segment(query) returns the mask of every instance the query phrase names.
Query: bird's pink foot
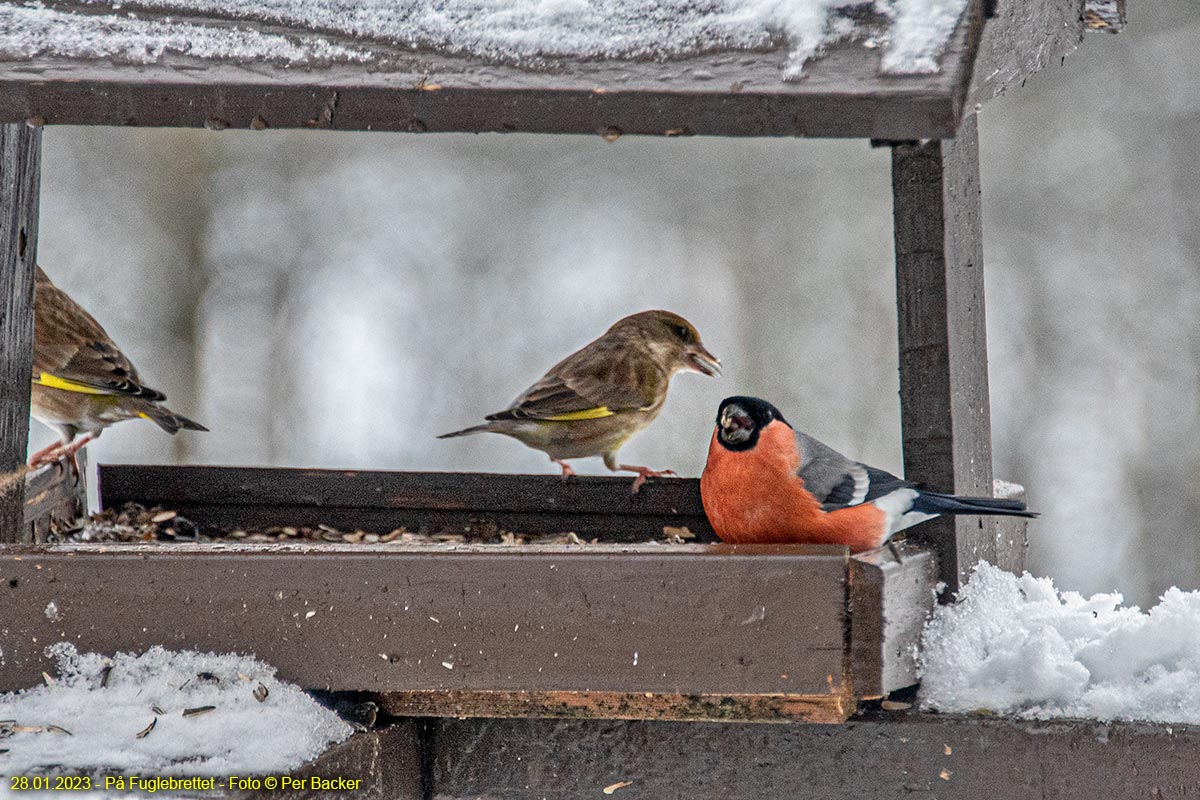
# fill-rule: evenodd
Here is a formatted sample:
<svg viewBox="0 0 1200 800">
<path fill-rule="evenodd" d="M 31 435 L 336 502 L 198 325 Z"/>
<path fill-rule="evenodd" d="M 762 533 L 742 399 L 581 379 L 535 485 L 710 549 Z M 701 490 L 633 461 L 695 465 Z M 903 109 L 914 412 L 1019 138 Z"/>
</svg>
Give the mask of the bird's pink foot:
<svg viewBox="0 0 1200 800">
<path fill-rule="evenodd" d="M 631 486 L 631 494 L 636 494 L 645 482 L 647 478 L 656 477 L 677 476 L 673 470 L 654 470 L 646 467 L 625 465 L 618 465 L 618 469 L 622 471 L 627 471 L 639 473 Z"/>
<path fill-rule="evenodd" d="M 570 477 L 576 476 L 577 474 L 567 462 L 556 459 L 551 459 L 551 461 L 559 466 L 562 470 L 562 478 L 565 480 Z"/>
<path fill-rule="evenodd" d="M 55 442 L 31 455 L 28 465 L 31 469 L 37 469 L 48 464 L 58 461 L 61 456 L 58 452 L 66 446 L 63 443 Z"/>
</svg>

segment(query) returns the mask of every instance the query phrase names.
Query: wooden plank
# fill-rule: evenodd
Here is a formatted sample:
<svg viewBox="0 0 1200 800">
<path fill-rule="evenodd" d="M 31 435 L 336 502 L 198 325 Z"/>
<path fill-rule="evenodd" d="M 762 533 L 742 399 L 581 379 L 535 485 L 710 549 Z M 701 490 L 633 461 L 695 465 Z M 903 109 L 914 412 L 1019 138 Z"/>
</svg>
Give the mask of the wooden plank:
<svg viewBox="0 0 1200 800">
<path fill-rule="evenodd" d="M 99 472 L 101 508 L 119 508 L 128 502 L 174 509 L 198 524 L 224 528 L 327 524 L 345 530 L 359 529 L 384 533 L 396 529 L 472 532 L 500 529 L 525 533 L 577 533 L 581 538 L 638 542 L 663 538 L 664 527 L 686 527 L 702 541 L 716 541 L 703 510 L 697 479 L 652 479 L 635 495 L 630 493 L 631 479 L 622 477 L 579 477 L 566 480 L 550 475 L 388 472 L 165 466 L 101 466 Z"/>
<path fill-rule="evenodd" d="M 421 751 L 421 720 L 401 720 L 383 729 L 356 733 L 346 741 L 332 748 L 311 763 L 288 773 L 292 785 L 271 790 L 226 793 L 226 797 L 244 800 L 302 800 L 323 797 L 351 797 L 355 800 L 423 800 L 423 761 Z M 317 788 L 313 778 L 328 779 L 340 778 L 360 780 L 357 789 L 346 792 Z M 303 787 L 295 786 L 303 780 Z"/>
<path fill-rule="evenodd" d="M 972 108 L 1021 85 L 1032 75 L 1047 67 L 1058 64 L 1081 43 L 1085 28 L 1084 0 L 999 0 L 996 14 L 987 21 L 974 64 L 974 72 L 967 98 L 967 108 Z"/>
<path fill-rule="evenodd" d="M 916 658 L 924 625 L 935 604 L 935 585 L 939 577 L 935 552 L 912 542 L 902 542 L 896 547 L 902 561 L 886 548 L 855 556 L 851 561 L 851 641 L 850 662 L 855 698 L 879 697 L 918 683 Z"/>
<path fill-rule="evenodd" d="M 597 133 L 602 132 L 666 135 L 808 136 L 907 139 L 952 136 L 959 122 L 981 20 L 976 12 L 965 15 L 945 48 L 940 73 L 896 77 L 879 73 L 881 49 L 868 49 L 855 42 L 833 45 L 823 57 L 808 64 L 803 81 L 783 81 L 787 48 L 763 52 L 723 52 L 662 62 L 602 60 L 557 61 L 539 71 L 424 51 L 403 50 L 369 42 L 354 42 L 375 53 L 370 63 L 357 65 L 295 65 L 287 68 L 265 63 L 222 63 L 169 54 L 153 65 L 133 65 L 43 57 L 0 63 L 0 121 L 38 120 L 46 123 L 227 128 L 318 128 L 350 130 Z M 319 32 L 273 25 L 272 29 L 302 40 Z M 151 19 L 163 12 L 129 7 L 116 11 Z"/>
<path fill-rule="evenodd" d="M 1046 722 L 947 715 L 903 714 L 853 718 L 843 726 L 764 726 L 638 722 L 515 720 L 442 720 L 434 724 L 430 798 L 438 800 L 580 800 L 602 797 L 603 788 L 621 784 L 611 795 L 622 800 L 827 800 L 831 798 L 988 798 L 992 800 L 1094 800 L 1098 798 L 1135 798 L 1187 800 L 1200 788 L 1200 727 L 1065 720 Z"/>
<path fill-rule="evenodd" d="M 975 115 L 969 115 L 955 139 L 893 145 L 893 181 L 902 421 L 906 478 L 936 490 L 968 495 L 991 495 L 993 481 L 989 406 L 977 124 Z M 1004 550 L 992 522 L 980 516 L 936 519 L 913 530 L 912 536 L 935 547 L 943 581 L 951 593 L 979 560 L 1023 564 L 1023 553 Z"/>
<path fill-rule="evenodd" d="M 15 124 L 0 124 L 0 543 L 28 540 L 29 536 L 23 523 L 24 491 L 25 483 L 23 475 L 28 439 L 33 336 L 34 280 L 37 245 L 40 180 L 41 130 L 25 126 L 22 121 Z"/>
<path fill-rule="evenodd" d="M 664 545 L 568 547 L 226 546 L 11 546 L 0 550 L 0 600 L 6 610 L 0 692 L 35 684 L 49 666 L 45 646 L 65 638 L 86 652 L 140 651 L 154 644 L 202 650 L 252 652 L 278 668 L 280 677 L 308 688 L 427 693 L 469 691 L 708 695 L 848 696 L 849 683 L 844 677 L 847 558 L 843 549 Z M 52 619 L 43 612 L 52 601 L 59 612 Z"/>
<path fill-rule="evenodd" d="M 25 473 L 24 527 L 27 540 L 39 543 L 47 542 L 47 537 L 64 530 L 73 530 L 80 518 L 86 515 L 87 501 L 85 477 L 87 473 L 86 450 L 82 450 L 76 455 L 81 473 L 77 476 L 63 464 L 44 467 L 36 471 Z"/>
</svg>

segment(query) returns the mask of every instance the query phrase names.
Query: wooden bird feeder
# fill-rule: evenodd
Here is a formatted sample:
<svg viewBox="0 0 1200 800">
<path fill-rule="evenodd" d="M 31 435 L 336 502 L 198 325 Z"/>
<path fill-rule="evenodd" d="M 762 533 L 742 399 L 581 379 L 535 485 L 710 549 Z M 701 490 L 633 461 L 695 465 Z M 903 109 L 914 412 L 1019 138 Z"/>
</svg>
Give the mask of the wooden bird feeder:
<svg viewBox="0 0 1200 800">
<path fill-rule="evenodd" d="M 324 523 L 350 530 L 498 528 L 533 533 L 574 532 L 597 545 L 327 545 L 231 544 L 55 545 L 40 543 L 55 518 L 78 513 L 82 488 L 53 469 L 21 477 L 27 443 L 42 126 L 47 125 L 818 137 L 856 137 L 891 148 L 905 477 L 939 490 L 976 495 L 993 492 L 976 110 L 1077 47 L 1086 29 L 1119 28 L 1125 9 L 1117 0 L 971 0 L 931 75 L 881 75 L 878 51 L 843 42 L 806 66 L 803 81 L 781 81 L 786 51 L 705 55 L 662 62 L 582 60 L 539 72 L 427 51 L 387 51 L 387 66 L 249 64 L 166 55 L 150 66 L 44 56 L 0 64 L 0 472 L 11 476 L 0 484 L 0 691 L 32 686 L 49 666 L 45 645 L 65 638 L 86 651 L 142 650 L 151 645 L 253 653 L 305 688 L 365 693 L 398 720 L 335 749 L 322 763 L 370 773 L 366 797 L 594 797 L 602 790 L 630 797 L 776 797 L 807 785 L 818 795 L 894 796 L 897 785 L 936 790 L 954 773 L 959 796 L 1024 797 L 1028 781 L 1000 780 L 1011 759 L 1087 758 L 1087 770 L 1041 771 L 1042 787 L 1069 783 L 1075 796 L 1151 796 L 1151 776 L 1134 767 L 1143 748 L 1195 775 L 1200 734 L 1187 732 L 1169 757 L 1158 744 L 1161 730 L 1129 727 L 1120 759 L 1105 757 L 1095 735 L 1064 723 L 1038 728 L 1002 721 L 865 711 L 861 703 L 915 685 L 919 631 L 940 587 L 953 591 L 981 558 L 1015 571 L 1024 565 L 1025 523 L 1017 518 L 943 518 L 916 528 L 899 549 L 851 557 L 843 548 L 726 546 L 714 542 L 693 479 L 654 480 L 631 498 L 627 479 L 175 467 L 100 467 L 100 503 L 162 505 L 201 525 L 259 527 Z M 846 723 L 840 726 L 686 725 L 681 720 Z M 665 528 L 688 528 L 697 543 L 655 545 Z M 841 756 L 856 759 L 856 775 L 839 766 Z M 300 41 L 319 32 L 288 28 Z"/>
</svg>

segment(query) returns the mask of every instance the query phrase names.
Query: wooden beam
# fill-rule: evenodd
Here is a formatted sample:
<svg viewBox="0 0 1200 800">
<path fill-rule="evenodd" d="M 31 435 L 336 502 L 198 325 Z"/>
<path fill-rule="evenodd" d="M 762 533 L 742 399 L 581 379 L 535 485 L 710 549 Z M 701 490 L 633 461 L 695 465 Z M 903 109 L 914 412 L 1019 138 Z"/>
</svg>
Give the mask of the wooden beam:
<svg viewBox="0 0 1200 800">
<path fill-rule="evenodd" d="M 554 60 L 543 69 L 522 68 L 425 50 L 391 48 L 377 42 L 353 41 L 354 45 L 373 54 L 368 64 L 301 63 L 285 67 L 270 63 L 202 60 L 168 52 L 153 64 L 115 64 L 110 61 L 44 57 L 0 62 L 0 121 L 43 120 L 47 123 L 226 128 L 309 128 L 351 130 L 686 135 L 858 137 L 901 139 L 951 136 L 959 123 L 981 27 L 980 0 L 974 0 L 946 45 L 939 72 L 923 75 L 887 75 L 880 72 L 881 49 L 865 49 L 859 41 L 836 44 L 806 66 L 803 80 L 784 81 L 788 47 L 752 52 L 722 52 L 668 60 Z M 192 22 L 227 28 L 229 19 L 207 19 L 193 8 L 186 11 L 127 5 L 112 12 L 147 19 L 184 16 Z M 300 40 L 325 37 L 322 32 L 275 22 L 269 28 Z M 261 25 L 254 20 L 239 20 L 247 28 Z"/>
<path fill-rule="evenodd" d="M 692 718 L 703 704 L 740 703 L 739 696 L 762 695 L 748 705 L 765 719 L 797 718 L 840 722 L 854 709 L 845 668 L 847 631 L 847 554 L 840 548 L 633 545 L 485 547 L 321 546 L 11 546 L 0 549 L 0 606 L 6 610 L 0 692 L 34 685 L 50 666 L 46 644 L 67 639 L 86 652 L 142 651 L 155 644 L 177 649 L 252 652 L 279 669 L 279 677 L 315 689 L 411 693 L 422 714 L 458 714 L 465 697 L 473 704 L 482 693 L 538 694 L 566 703 L 593 692 L 601 703 L 620 702 L 620 695 L 666 695 L 696 699 L 679 714 Z M 664 703 L 652 714 L 672 716 L 672 703 Z M 52 601 L 58 610 L 52 619 L 43 612 Z"/>
<path fill-rule="evenodd" d="M 413 531 L 474 533 L 503 530 L 534 534 L 575 533 L 585 540 L 644 542 L 663 538 L 666 527 L 685 527 L 701 541 L 716 541 L 702 507 L 698 479 L 652 479 L 635 495 L 630 493 L 631 480 L 623 477 L 579 477 L 564 481 L 559 476 L 461 473 L 432 473 L 212 467 L 102 465 L 99 469 L 99 491 L 102 508 L 120 508 L 127 502 L 173 509 L 199 525 L 226 529 L 327 524 L 343 530 L 362 530 L 386 533 L 401 526 Z"/>
<path fill-rule="evenodd" d="M 858 555 L 851 560 L 851 640 L 850 662 L 855 697 L 860 699 L 880 697 L 918 683 L 917 658 L 924 625 L 935 604 L 934 587 L 938 579 L 938 566 L 934 551 L 908 541 L 898 543 L 896 552 L 882 549 Z"/>
<path fill-rule="evenodd" d="M 985 311 L 977 121 L 972 113 L 953 140 L 894 144 L 892 158 L 902 419 L 905 477 L 932 489 L 967 495 L 992 495 L 993 486 Z M 1020 566 L 1024 552 L 1013 552 L 992 522 L 982 517 L 939 518 L 914 529 L 912 535 L 936 548 L 943 582 L 953 593 L 979 560 Z"/>
<path fill-rule="evenodd" d="M 0 543 L 31 540 L 24 525 L 24 468 L 28 438 L 32 362 L 34 293 L 40 182 L 41 130 L 20 122 L 0 125 Z"/>
<path fill-rule="evenodd" d="M 966 98 L 966 108 L 973 108 L 1020 86 L 1031 76 L 1045 68 L 1061 64 L 1063 59 L 1078 47 L 1087 28 L 1082 0 L 999 0 L 997 12 L 985 25 L 974 65 L 973 75 Z"/>
<path fill-rule="evenodd" d="M 903 713 L 855 717 L 842 726 L 763 726 L 637 722 L 514 720 L 442 720 L 434 723 L 429 797 L 435 800 L 592 800 L 608 786 L 614 797 L 630 800 L 728 800 L 860 798 L 988 798 L 992 800 L 1092 800 L 1096 798 L 1135 798 L 1187 800 L 1200 784 L 1200 727 L 1066 720 L 1044 722 L 991 717 Z"/>
</svg>

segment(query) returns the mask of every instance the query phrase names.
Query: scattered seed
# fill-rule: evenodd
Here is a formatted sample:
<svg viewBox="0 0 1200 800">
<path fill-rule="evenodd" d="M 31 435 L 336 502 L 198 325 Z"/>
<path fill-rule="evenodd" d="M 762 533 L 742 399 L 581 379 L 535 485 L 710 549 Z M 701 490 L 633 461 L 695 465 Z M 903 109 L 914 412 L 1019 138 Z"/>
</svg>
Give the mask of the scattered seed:
<svg viewBox="0 0 1200 800">
<path fill-rule="evenodd" d="M 52 686 L 56 685 L 57 681 L 51 676 L 47 672 L 43 671 L 42 676 L 47 686 Z"/>
<path fill-rule="evenodd" d="M 70 736 L 74 735 L 69 731 L 59 726 L 55 725 L 49 725 L 44 729 L 48 732 Z"/>
<path fill-rule="evenodd" d="M 151 517 L 151 522 L 156 523 L 163 523 L 174 519 L 177 515 L 177 511 L 162 511 Z"/>
<path fill-rule="evenodd" d="M 165 715 L 166 712 L 158 706 L 152 706 L 152 710 L 154 714 L 161 716 L 161 715 Z"/>
<path fill-rule="evenodd" d="M 198 716 L 208 713 L 215 710 L 215 706 L 210 705 L 206 706 L 203 706 L 185 709 L 182 712 L 182 716 L 186 718 Z"/>
<path fill-rule="evenodd" d="M 887 700 L 883 700 L 881 703 L 882 710 L 891 711 L 903 711 L 911 708 L 913 704 L 903 702 Z"/>
<path fill-rule="evenodd" d="M 256 700 L 261 703 L 265 701 L 269 695 L 269 691 L 267 687 L 260 682 L 253 692 L 253 695 Z"/>
<path fill-rule="evenodd" d="M 606 795 L 611 795 L 620 789 L 632 785 L 633 781 L 619 781 L 603 788 L 602 792 Z"/>
<path fill-rule="evenodd" d="M 940 778 L 945 781 L 949 781 L 952 774 L 953 773 L 949 770 L 943 768 L 939 774 Z"/>
<path fill-rule="evenodd" d="M 113 669 L 113 665 L 109 664 L 103 667 L 101 671 L 100 682 L 100 688 L 106 688 Z"/>
<path fill-rule="evenodd" d="M 136 734 L 136 739 L 143 739 L 154 729 L 157 723 L 157 715 L 146 727 Z"/>
<path fill-rule="evenodd" d="M 622 136 L 623 132 L 620 128 L 614 126 L 610 126 L 599 131 L 602 138 L 609 143 L 614 143 Z"/>
<path fill-rule="evenodd" d="M 252 681 L 251 677 L 242 673 L 237 673 L 237 677 L 240 681 L 247 682 Z"/>
</svg>

